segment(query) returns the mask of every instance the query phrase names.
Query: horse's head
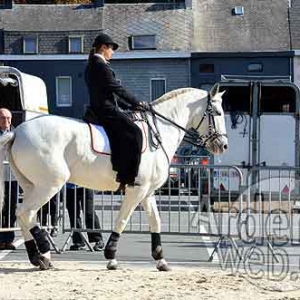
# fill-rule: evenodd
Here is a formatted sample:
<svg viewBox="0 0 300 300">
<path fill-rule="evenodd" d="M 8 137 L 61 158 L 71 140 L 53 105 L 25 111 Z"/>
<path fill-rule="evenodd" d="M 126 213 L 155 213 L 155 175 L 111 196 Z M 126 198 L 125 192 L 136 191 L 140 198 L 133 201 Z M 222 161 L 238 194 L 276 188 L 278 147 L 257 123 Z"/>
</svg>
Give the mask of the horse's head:
<svg viewBox="0 0 300 300">
<path fill-rule="evenodd" d="M 209 151 L 214 154 L 222 154 L 228 147 L 228 141 L 226 129 L 225 125 L 225 121 L 224 112 L 222 106 L 222 96 L 224 92 L 216 92 L 214 93 L 210 92 L 207 96 L 207 104 L 206 109 L 201 115 L 199 120 L 199 114 L 197 120 L 194 120 L 194 129 L 199 133 L 200 137 L 200 143 Z"/>
</svg>

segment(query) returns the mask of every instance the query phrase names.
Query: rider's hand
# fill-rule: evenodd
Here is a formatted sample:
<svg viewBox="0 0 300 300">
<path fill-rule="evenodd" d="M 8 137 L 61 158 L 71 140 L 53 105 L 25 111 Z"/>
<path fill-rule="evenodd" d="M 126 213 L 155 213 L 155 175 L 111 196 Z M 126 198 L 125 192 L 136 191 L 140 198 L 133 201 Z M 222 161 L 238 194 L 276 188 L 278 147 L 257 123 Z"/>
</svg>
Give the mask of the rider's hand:
<svg viewBox="0 0 300 300">
<path fill-rule="evenodd" d="M 144 110 L 149 111 L 151 108 L 149 103 L 147 102 L 139 102 L 139 108 L 140 108 Z"/>
</svg>

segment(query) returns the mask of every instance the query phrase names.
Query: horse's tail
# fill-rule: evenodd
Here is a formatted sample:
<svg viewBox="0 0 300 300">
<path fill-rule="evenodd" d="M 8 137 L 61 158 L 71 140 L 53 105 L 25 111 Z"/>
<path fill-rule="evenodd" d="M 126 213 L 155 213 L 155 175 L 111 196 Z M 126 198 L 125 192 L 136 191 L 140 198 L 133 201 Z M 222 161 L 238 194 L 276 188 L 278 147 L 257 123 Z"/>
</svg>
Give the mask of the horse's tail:
<svg viewBox="0 0 300 300">
<path fill-rule="evenodd" d="M 7 156 L 7 152 L 10 151 L 10 147 L 9 147 L 13 141 L 15 136 L 14 132 L 9 132 L 0 136 L 0 213 L 2 210 L 4 194 L 4 179 L 6 166 L 4 164 L 4 160 L 5 162 Z M 1 212 L 0 214 L 1 216 Z"/>
</svg>

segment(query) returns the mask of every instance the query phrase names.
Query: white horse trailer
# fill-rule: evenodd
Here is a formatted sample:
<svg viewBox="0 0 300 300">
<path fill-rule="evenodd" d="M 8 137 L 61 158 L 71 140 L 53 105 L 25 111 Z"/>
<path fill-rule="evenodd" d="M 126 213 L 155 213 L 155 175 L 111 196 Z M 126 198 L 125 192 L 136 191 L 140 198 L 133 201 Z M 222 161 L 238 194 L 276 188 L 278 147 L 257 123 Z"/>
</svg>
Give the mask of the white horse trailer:
<svg viewBox="0 0 300 300">
<path fill-rule="evenodd" d="M 15 127 L 25 121 L 42 114 L 48 114 L 48 108 L 46 87 L 44 81 L 38 77 L 24 73 L 15 68 L 8 66 L 0 66 L 0 107 L 9 109 L 12 114 L 12 125 Z M 5 180 L 7 181 L 16 180 L 10 170 L 9 165 L 5 161 Z"/>
<path fill-rule="evenodd" d="M 299 88 L 287 78 L 235 78 L 227 75 L 220 83 L 219 91 L 225 91 L 223 97 L 223 107 L 225 112 L 226 124 L 229 142 L 229 149 L 223 154 L 214 158 L 214 165 L 233 165 L 242 169 L 244 180 L 244 184 L 254 191 L 253 195 L 258 193 L 260 195 L 270 193 L 277 195 L 295 190 L 295 174 L 291 178 L 283 169 L 287 167 L 299 167 L 299 105 L 300 97 Z M 237 176 L 232 169 L 233 174 L 214 174 L 214 188 L 222 188 L 222 190 L 239 191 Z M 267 167 L 281 169 L 281 175 L 269 181 Z"/>
<path fill-rule="evenodd" d="M 47 114 L 48 110 L 47 95 L 45 83 L 41 78 L 24 73 L 15 68 L 7 66 L 0 66 L 0 107 L 4 107 L 10 110 L 13 116 L 12 123 L 15 127 L 24 121 L 28 120 L 41 114 Z"/>
</svg>

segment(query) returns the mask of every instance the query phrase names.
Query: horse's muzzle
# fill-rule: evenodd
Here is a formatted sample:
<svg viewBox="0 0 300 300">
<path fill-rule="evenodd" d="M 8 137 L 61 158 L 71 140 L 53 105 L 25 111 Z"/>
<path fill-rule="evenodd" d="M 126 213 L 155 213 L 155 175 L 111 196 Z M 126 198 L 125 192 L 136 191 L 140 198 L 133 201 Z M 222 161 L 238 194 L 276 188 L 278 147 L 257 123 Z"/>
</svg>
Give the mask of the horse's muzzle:
<svg viewBox="0 0 300 300">
<path fill-rule="evenodd" d="M 207 145 L 207 149 L 211 152 L 217 155 L 223 154 L 228 148 L 228 140 L 226 136 L 224 135 L 218 137 L 209 143 L 209 145 Z"/>
</svg>

